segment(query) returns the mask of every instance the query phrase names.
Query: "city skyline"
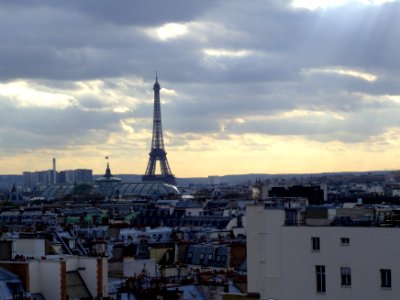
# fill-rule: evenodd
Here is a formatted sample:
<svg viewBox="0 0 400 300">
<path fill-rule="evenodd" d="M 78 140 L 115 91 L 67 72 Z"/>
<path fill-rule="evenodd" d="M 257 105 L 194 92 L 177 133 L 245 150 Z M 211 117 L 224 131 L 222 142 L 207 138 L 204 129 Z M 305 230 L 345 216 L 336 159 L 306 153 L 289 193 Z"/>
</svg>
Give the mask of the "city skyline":
<svg viewBox="0 0 400 300">
<path fill-rule="evenodd" d="M 0 154 L 1 174 L 22 174 L 22 171 L 51 170 L 51 158 L 57 157 L 57 169 L 91 168 L 96 175 L 104 173 L 106 162 L 103 157 L 108 156 L 114 174 L 145 174 L 152 134 L 153 85 L 156 71 L 160 82 L 164 139 L 170 165 L 176 177 L 189 177 L 232 174 L 263 173 L 273 174 L 384 170 L 399 169 L 400 139 L 400 80 L 397 38 L 400 34 L 399 1 L 372 0 L 310 1 L 297 0 L 291 1 L 198 1 L 189 3 L 185 0 L 157 1 L 121 1 L 116 6 L 107 1 L 61 1 L 40 0 L 21 3 L 5 1 L 0 2 L 0 118 Z"/>
</svg>

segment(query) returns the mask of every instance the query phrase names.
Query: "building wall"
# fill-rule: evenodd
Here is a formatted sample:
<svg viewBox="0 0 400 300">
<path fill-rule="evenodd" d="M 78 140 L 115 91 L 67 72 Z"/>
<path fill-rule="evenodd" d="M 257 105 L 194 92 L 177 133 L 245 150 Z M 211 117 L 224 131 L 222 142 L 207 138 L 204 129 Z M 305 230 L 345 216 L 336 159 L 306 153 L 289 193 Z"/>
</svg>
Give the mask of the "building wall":
<svg viewBox="0 0 400 300">
<path fill-rule="evenodd" d="M 73 271 L 78 270 L 88 289 L 92 296 L 96 297 L 99 291 L 99 290 L 103 291 L 103 296 L 107 296 L 108 277 L 107 258 L 101 258 L 101 272 L 98 268 L 98 257 L 82 257 L 74 256 L 67 259 L 66 271 Z M 98 286 L 98 282 L 102 284 L 102 287 Z M 101 279 L 97 277 L 101 275 Z"/>
<path fill-rule="evenodd" d="M 76 178 L 75 173 L 75 171 L 73 170 L 67 170 L 63 171 L 65 172 L 65 183 L 71 183 L 69 184 L 75 183 Z"/>
<path fill-rule="evenodd" d="M 45 170 L 47 171 L 23 172 L 23 175 L 24 187 L 28 188 L 32 188 L 40 186 L 48 186 L 53 184 L 54 172 L 54 170 Z"/>
<path fill-rule="evenodd" d="M 75 170 L 64 170 L 59 172 L 58 175 L 58 183 L 65 184 L 71 184 L 78 183 L 76 184 L 84 183 L 88 183 L 93 181 L 92 169 L 77 169 Z"/>
<path fill-rule="evenodd" d="M 85 183 L 92 182 L 93 180 L 92 170 L 90 169 L 78 169 L 76 170 L 75 171 L 75 179 L 77 183 Z"/>
<path fill-rule="evenodd" d="M 186 208 L 185 211 L 185 215 L 192 216 L 198 216 L 202 215 L 204 210 L 202 209 L 204 208 L 201 207 L 197 208 Z"/>
<path fill-rule="evenodd" d="M 302 299 L 400 299 L 400 265 L 396 263 L 400 247 L 400 228 L 364 227 L 301 226 L 297 227 L 284 226 L 284 210 L 265 210 L 263 205 L 247 207 L 248 219 L 248 239 L 247 243 L 248 259 L 248 284 L 250 292 L 259 292 L 262 299 L 273 298 L 281 300 Z M 316 265 L 324 265 L 326 272 L 326 293 L 320 293 L 316 292 Z M 391 269 L 392 281 L 392 288 L 381 288 L 380 269 Z M 340 267 L 351 267 L 351 287 L 341 287 Z M 311 245 L 311 237 L 320 237 L 320 251 L 312 251 Z M 349 245 L 342 245 L 340 241 L 343 236 L 350 239 Z"/>
<path fill-rule="evenodd" d="M 12 258 L 12 241 L 10 240 L 0 240 L 0 260 L 11 260 Z"/>
<path fill-rule="evenodd" d="M 267 295 L 280 295 L 281 275 L 281 261 L 280 252 L 281 254 L 280 232 L 284 218 L 284 211 L 278 210 L 274 210 L 273 214 L 269 211 L 264 209 L 264 205 L 251 205 L 246 207 L 247 221 L 247 238 L 248 288 L 249 292 L 258 292 L 264 297 Z"/>
<path fill-rule="evenodd" d="M 26 257 L 30 257 L 41 258 L 39 257 L 45 256 L 45 240 L 43 239 L 15 239 L 17 240 L 13 240 L 13 246 L 12 254 L 13 258 L 17 255 L 22 255 Z"/>
<path fill-rule="evenodd" d="M 138 260 L 127 258 L 124 259 L 123 268 L 123 276 L 126 277 L 130 277 L 132 276 L 141 274 L 143 270 L 151 277 L 155 277 L 157 271 L 157 276 L 160 276 L 159 271 L 155 269 L 157 268 L 156 263 L 154 259 L 148 259 Z"/>
<path fill-rule="evenodd" d="M 108 295 L 108 259 L 104 257 L 100 258 L 97 258 L 97 265 L 98 263 L 97 269 L 98 267 L 97 273 L 98 271 L 97 284 L 98 296 L 107 297 Z M 100 268 L 102 269 L 100 271 L 99 267 Z"/>
<path fill-rule="evenodd" d="M 61 298 L 61 281 L 62 277 L 61 266 L 61 261 L 53 259 L 51 260 L 30 260 L 29 263 L 29 291 L 33 293 L 42 293 L 45 299 L 52 299 L 56 300 Z"/>
<path fill-rule="evenodd" d="M 20 261 L 14 262 L 4 261 L 0 262 L 0 266 L 20 276 L 26 290 L 32 293 L 42 293 L 45 298 L 53 300 L 66 299 L 66 272 L 78 270 L 81 276 L 93 297 L 108 297 L 108 267 L 107 258 L 69 256 L 62 257 L 57 256 L 49 257 L 48 255 L 46 259 L 34 259 L 26 261 Z"/>
</svg>

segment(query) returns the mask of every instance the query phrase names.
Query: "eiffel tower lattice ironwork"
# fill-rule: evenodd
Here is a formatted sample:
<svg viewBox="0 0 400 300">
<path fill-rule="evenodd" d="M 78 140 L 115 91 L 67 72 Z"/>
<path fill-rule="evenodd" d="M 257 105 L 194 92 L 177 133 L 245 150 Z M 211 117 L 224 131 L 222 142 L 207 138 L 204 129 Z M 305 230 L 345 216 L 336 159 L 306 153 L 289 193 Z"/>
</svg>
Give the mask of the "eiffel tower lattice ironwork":
<svg viewBox="0 0 400 300">
<path fill-rule="evenodd" d="M 149 154 L 149 159 L 146 171 L 144 176 L 142 176 L 142 181 L 148 182 L 149 181 L 159 181 L 168 183 L 176 185 L 175 178 L 171 171 L 167 158 L 167 154 L 164 148 L 163 134 L 162 127 L 161 117 L 160 94 L 160 90 L 161 88 L 156 74 L 156 81 L 153 87 L 154 93 L 154 100 L 153 123 L 153 130 L 152 137 L 151 150 Z M 161 174 L 155 174 L 156 170 L 157 160 L 160 164 Z"/>
</svg>

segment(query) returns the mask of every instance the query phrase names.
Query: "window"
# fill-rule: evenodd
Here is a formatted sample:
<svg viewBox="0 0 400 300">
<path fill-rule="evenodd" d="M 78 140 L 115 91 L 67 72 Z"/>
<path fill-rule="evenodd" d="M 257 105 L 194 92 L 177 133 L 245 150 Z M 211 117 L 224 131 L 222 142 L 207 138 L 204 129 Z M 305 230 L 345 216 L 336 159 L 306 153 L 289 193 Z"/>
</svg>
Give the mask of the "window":
<svg viewBox="0 0 400 300">
<path fill-rule="evenodd" d="M 319 251 L 320 249 L 320 238 L 318 237 L 311 237 L 312 247 L 312 251 Z"/>
<path fill-rule="evenodd" d="M 384 288 L 391 288 L 391 270 L 389 269 L 382 269 L 380 270 L 381 282 L 381 287 Z"/>
<path fill-rule="evenodd" d="M 344 286 L 351 286 L 351 268 L 347 267 L 343 267 L 340 269 L 341 273 L 341 285 Z"/>
<path fill-rule="evenodd" d="M 341 245 L 349 245 L 350 243 L 350 239 L 346 237 L 343 237 L 340 239 Z"/>
<path fill-rule="evenodd" d="M 325 266 L 323 265 L 316 265 L 316 286 L 317 292 L 323 293 L 326 292 L 326 283 Z"/>
<path fill-rule="evenodd" d="M 213 255 L 214 254 L 210 253 L 208 255 L 208 260 L 211 261 L 212 261 L 213 257 Z"/>
</svg>

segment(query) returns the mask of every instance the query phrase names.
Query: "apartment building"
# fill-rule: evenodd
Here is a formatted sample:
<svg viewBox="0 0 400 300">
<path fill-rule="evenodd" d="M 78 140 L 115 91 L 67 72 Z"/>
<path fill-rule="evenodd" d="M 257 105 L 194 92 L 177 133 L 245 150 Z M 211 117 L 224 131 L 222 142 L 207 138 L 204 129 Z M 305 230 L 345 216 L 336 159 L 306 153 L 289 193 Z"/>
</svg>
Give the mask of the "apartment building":
<svg viewBox="0 0 400 300">
<path fill-rule="evenodd" d="M 293 213 L 296 209 L 269 207 L 263 203 L 247 206 L 247 229 L 248 291 L 260 294 L 260 299 L 274 299 L 285 300 L 306 299 L 310 300 L 317 299 L 331 300 L 342 299 L 400 299 L 400 266 L 397 261 L 400 250 L 400 228 L 394 226 L 390 227 L 384 222 L 379 224 L 371 222 L 367 224 L 352 221 L 351 225 L 343 226 L 334 221 L 312 226 L 306 224 L 317 224 L 304 220 L 297 222 L 293 222 Z M 300 208 L 296 210 L 303 216 L 307 215 L 300 213 Z"/>
</svg>

